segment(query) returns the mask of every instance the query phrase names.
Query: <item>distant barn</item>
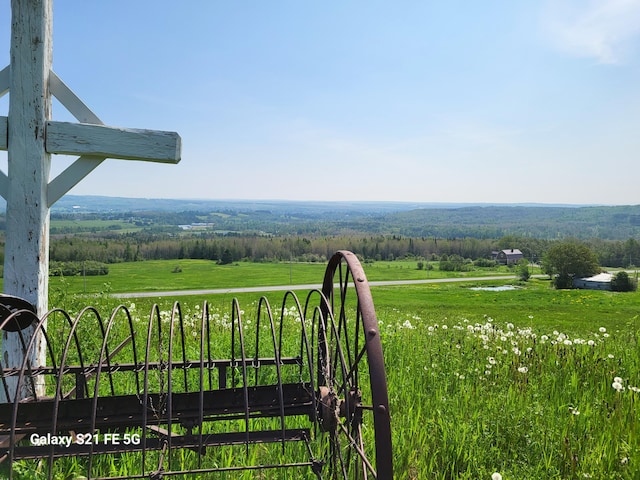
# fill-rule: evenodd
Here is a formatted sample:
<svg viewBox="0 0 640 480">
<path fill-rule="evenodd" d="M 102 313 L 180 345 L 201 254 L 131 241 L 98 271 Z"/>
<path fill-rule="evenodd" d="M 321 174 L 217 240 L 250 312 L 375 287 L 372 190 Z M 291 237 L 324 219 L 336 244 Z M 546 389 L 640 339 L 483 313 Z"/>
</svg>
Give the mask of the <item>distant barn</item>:
<svg viewBox="0 0 640 480">
<path fill-rule="evenodd" d="M 494 260 L 503 265 L 517 264 L 519 260 L 524 258 L 523 253 L 518 249 L 507 249 L 496 252 L 492 252 L 492 256 Z"/>
<path fill-rule="evenodd" d="M 582 289 L 601 290 L 612 290 L 612 281 L 613 275 L 605 272 L 595 275 L 591 277 L 581 278 L 574 278 L 573 283 L 574 288 Z"/>
</svg>

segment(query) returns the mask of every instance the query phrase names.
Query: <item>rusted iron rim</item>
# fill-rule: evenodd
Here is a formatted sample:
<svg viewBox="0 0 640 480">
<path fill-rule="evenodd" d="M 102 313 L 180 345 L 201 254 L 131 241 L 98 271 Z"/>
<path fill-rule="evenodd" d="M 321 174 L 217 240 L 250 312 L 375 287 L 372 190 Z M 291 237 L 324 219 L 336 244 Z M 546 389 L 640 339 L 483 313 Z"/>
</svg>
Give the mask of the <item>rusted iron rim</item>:
<svg viewBox="0 0 640 480">
<path fill-rule="evenodd" d="M 388 392 L 380 334 L 371 293 L 365 273 L 356 255 L 348 251 L 339 251 L 330 260 L 327 267 L 322 288 L 323 295 L 327 300 L 334 315 L 342 315 L 337 309 L 344 309 L 350 287 L 354 287 L 356 293 L 358 314 L 355 322 L 361 322 L 365 344 L 362 351 L 354 344 L 354 351 L 338 352 L 342 355 L 347 354 L 346 360 L 349 370 L 345 377 L 350 378 L 364 354 L 368 364 L 375 435 L 375 450 L 376 454 L 375 465 L 378 479 L 393 479 L 391 431 Z M 359 324 L 356 324 L 356 342 L 357 340 Z M 347 403 L 347 409 L 352 408 Z M 359 380 L 355 379 L 356 386 Z"/>
</svg>

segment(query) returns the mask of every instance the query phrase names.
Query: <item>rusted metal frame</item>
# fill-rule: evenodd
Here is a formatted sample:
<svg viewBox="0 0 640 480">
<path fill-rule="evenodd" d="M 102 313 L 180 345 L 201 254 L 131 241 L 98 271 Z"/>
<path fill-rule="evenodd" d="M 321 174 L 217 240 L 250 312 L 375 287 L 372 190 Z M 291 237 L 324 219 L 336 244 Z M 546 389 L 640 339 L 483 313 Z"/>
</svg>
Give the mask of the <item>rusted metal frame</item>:
<svg viewBox="0 0 640 480">
<path fill-rule="evenodd" d="M 109 367 L 106 363 L 103 363 L 102 373 L 110 372 L 122 372 L 126 371 L 137 372 L 143 372 L 145 367 L 143 364 L 127 363 L 114 363 Z M 241 363 L 239 360 L 233 361 L 227 359 L 213 359 L 202 363 L 205 369 L 240 367 Z M 79 374 L 94 375 L 97 368 L 97 364 L 90 364 L 83 367 L 78 365 L 70 365 L 65 367 L 64 374 Z M 46 366 L 44 367 L 33 367 L 31 370 L 35 376 L 42 375 L 54 375 L 58 373 L 58 369 L 52 367 Z M 195 369 L 200 368 L 200 362 L 195 360 L 187 360 L 187 363 L 179 362 L 173 362 L 174 368 L 180 368 Z M 280 360 L 281 365 L 302 365 L 302 358 L 297 357 L 281 357 Z M 276 364 L 275 358 L 271 357 L 261 357 L 256 360 L 260 365 L 273 366 Z M 21 368 L 9 368 L 0 370 L 7 377 L 14 376 L 18 376 L 20 372 Z M 155 362 L 150 362 L 148 366 L 150 370 L 158 370 L 166 367 L 165 363 Z M 115 349 L 111 353 L 110 358 L 112 361 L 115 356 Z M 119 344 L 116 348 L 122 348 L 123 344 Z M 128 342 L 130 340 L 124 340 L 122 343 Z M 65 396 L 69 396 L 69 391 Z"/>
<path fill-rule="evenodd" d="M 353 253 L 345 251 L 339 251 L 331 258 L 328 264 L 323 285 L 323 291 L 330 300 L 330 306 L 325 308 L 333 310 L 336 299 L 333 293 L 334 287 L 334 276 L 338 271 L 340 278 L 339 288 L 346 287 L 342 279 L 342 264 L 344 260 L 353 279 L 358 301 L 358 310 L 364 334 L 371 389 L 374 418 L 374 426 L 376 442 L 376 463 L 377 473 L 380 478 L 393 478 L 390 421 L 388 406 L 388 396 L 386 384 L 386 378 L 377 321 L 369 288 L 363 269 Z"/>
<path fill-rule="evenodd" d="M 55 433 L 63 431 L 88 431 L 91 426 L 88 420 L 93 410 L 93 398 L 67 399 L 58 404 L 56 430 L 51 430 L 52 409 L 55 403 L 53 399 L 21 404 L 15 423 L 11 425 L 11 431 L 18 433 Z M 144 428 L 149 425 L 166 423 L 166 419 L 163 415 L 155 416 L 144 423 L 139 420 L 145 409 L 136 393 L 114 397 L 100 397 L 97 406 L 100 416 L 97 420 L 95 426 L 101 428 L 119 428 L 134 427 Z M 245 409 L 239 400 L 243 397 L 243 388 L 205 391 L 203 397 L 204 408 L 203 421 L 213 421 L 234 418 L 244 418 Z M 280 397 L 273 385 L 248 387 L 249 401 L 252 406 L 251 418 L 272 418 L 281 415 Z M 284 383 L 283 388 L 285 416 L 309 415 L 312 407 L 312 395 L 309 391 L 309 384 Z M 174 393 L 174 422 L 191 422 L 200 416 L 199 392 Z M 150 394 L 150 401 L 159 402 L 159 394 Z M 4 404 L 8 406 L 0 411 L 4 417 L 12 405 Z"/>
<path fill-rule="evenodd" d="M 368 283 L 362 266 L 353 253 L 349 252 L 339 252 L 347 262 L 355 280 L 354 284 L 358 297 L 367 351 L 367 360 L 369 367 L 369 374 L 371 386 L 372 402 L 374 410 L 374 428 L 376 440 L 376 467 L 378 478 L 385 479 L 393 477 L 393 456 L 392 451 L 389 404 L 385 368 L 379 329 L 372 298 Z"/>
</svg>

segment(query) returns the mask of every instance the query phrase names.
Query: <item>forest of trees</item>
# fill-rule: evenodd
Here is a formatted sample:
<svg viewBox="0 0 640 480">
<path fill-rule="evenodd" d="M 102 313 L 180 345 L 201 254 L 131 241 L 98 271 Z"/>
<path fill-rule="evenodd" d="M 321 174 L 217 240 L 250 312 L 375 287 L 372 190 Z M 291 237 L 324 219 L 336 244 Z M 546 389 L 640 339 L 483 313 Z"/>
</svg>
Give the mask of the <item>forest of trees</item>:
<svg viewBox="0 0 640 480">
<path fill-rule="evenodd" d="M 594 252 L 601 266 L 626 267 L 640 264 L 640 206 L 584 207 L 471 206 L 460 208 L 417 208 L 401 211 L 388 210 L 394 205 L 356 205 L 273 202 L 266 204 L 258 202 L 214 205 L 211 210 L 179 211 L 170 209 L 125 211 L 117 208 L 117 199 L 98 199 L 103 210 L 78 214 L 73 206 L 62 212 L 52 213 L 50 259 L 52 263 L 84 262 L 83 269 L 88 269 L 88 260 L 104 264 L 160 259 L 206 259 L 220 263 L 243 261 L 265 262 L 276 261 L 324 262 L 338 249 L 352 250 L 365 261 L 391 260 L 410 258 L 422 261 L 466 262 L 490 259 L 493 251 L 514 248 L 520 249 L 528 261 L 538 263 L 553 245 L 568 238 L 576 238 Z M 0 212 L 0 266 L 4 256 L 4 219 Z M 72 200 L 85 205 L 93 197 L 78 197 Z M 185 226 L 208 225 L 204 230 L 191 231 Z M 103 267 L 95 265 L 96 271 L 104 271 Z"/>
<path fill-rule="evenodd" d="M 559 241 L 507 236 L 497 239 L 457 238 L 453 239 L 425 238 L 415 238 L 396 235 L 293 236 L 188 234 L 179 236 L 163 234 L 125 234 L 105 233 L 105 236 L 66 236 L 53 238 L 51 242 L 50 255 L 51 262 L 68 262 L 93 261 L 109 264 L 123 262 L 164 259 L 206 259 L 222 263 L 245 261 L 263 262 L 279 261 L 321 262 L 326 260 L 337 250 L 344 249 L 353 251 L 366 261 L 390 260 L 409 258 L 433 260 L 454 256 L 474 260 L 491 258 L 492 251 L 511 248 L 519 248 L 530 262 L 538 263 L 546 252 Z M 595 252 L 601 265 L 612 267 L 626 267 L 640 264 L 640 243 L 633 238 L 624 241 L 596 239 L 582 242 Z"/>
</svg>

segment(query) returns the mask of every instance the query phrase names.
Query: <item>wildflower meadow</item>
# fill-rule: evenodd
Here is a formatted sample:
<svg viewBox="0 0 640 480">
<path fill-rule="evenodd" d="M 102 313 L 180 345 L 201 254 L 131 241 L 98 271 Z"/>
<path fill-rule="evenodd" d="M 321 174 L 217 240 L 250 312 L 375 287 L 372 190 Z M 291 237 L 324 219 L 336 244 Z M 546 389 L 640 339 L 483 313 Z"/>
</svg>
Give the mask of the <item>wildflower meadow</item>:
<svg viewBox="0 0 640 480">
<path fill-rule="evenodd" d="M 415 314 L 392 310 L 381 316 L 389 379 L 397 479 L 565 479 L 592 478 L 597 479 L 640 478 L 640 392 L 638 331 L 610 330 L 605 327 L 586 328 L 581 334 L 570 334 L 554 329 L 536 327 L 534 309 L 523 326 L 485 316 L 480 320 L 442 317 L 439 322 L 425 321 Z"/>
<path fill-rule="evenodd" d="M 557 292 L 542 282 L 500 292 L 476 292 L 463 285 L 385 287 L 373 290 L 385 359 L 391 411 L 395 478 L 400 479 L 483 479 L 490 480 L 533 479 L 640 479 L 640 337 L 637 307 L 639 293 L 619 294 L 608 292 Z M 231 328 L 228 296 L 208 297 L 211 315 L 219 334 Z M 188 328 L 195 328 L 203 299 L 190 297 L 181 300 L 182 313 Z M 152 300 L 138 300 L 126 305 L 135 322 L 145 323 Z M 240 295 L 246 328 L 252 328 L 251 318 L 257 307 L 255 295 Z M 299 478 L 300 472 L 245 472 L 241 478 Z M 105 309 L 113 308 L 115 300 L 107 295 L 93 299 Z M 161 316 L 168 321 L 172 303 L 167 299 L 160 300 Z M 30 463 L 24 464 L 24 478 L 38 478 Z M 79 311 L 75 299 L 67 299 L 66 309 Z"/>
</svg>

